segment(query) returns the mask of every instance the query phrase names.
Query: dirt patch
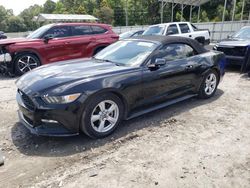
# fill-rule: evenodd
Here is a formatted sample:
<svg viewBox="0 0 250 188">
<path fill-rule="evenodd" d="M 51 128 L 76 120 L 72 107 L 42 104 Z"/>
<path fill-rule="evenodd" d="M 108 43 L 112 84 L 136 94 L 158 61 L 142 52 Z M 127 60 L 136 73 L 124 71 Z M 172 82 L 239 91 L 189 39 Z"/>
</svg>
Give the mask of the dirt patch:
<svg viewBox="0 0 250 188">
<path fill-rule="evenodd" d="M 82 135 L 70 138 L 53 138 L 32 136 L 23 126 L 19 124 L 16 111 L 17 107 L 15 100 L 15 79 L 0 78 L 0 147 L 5 157 L 5 164 L 0 167 L 0 186 L 5 187 L 123 187 L 233 187 L 250 187 L 250 115 L 250 79 L 230 70 L 224 78 L 216 94 L 212 99 L 206 100 L 191 99 L 164 109 L 122 123 L 114 134 L 104 139 L 94 140 Z"/>
</svg>

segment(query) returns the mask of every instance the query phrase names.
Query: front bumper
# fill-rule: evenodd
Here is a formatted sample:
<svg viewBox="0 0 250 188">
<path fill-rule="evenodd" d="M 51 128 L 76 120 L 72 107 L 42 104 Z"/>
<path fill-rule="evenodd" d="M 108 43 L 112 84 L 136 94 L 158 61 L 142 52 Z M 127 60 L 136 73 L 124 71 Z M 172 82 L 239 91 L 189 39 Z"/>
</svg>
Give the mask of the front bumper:
<svg viewBox="0 0 250 188">
<path fill-rule="evenodd" d="M 77 126 L 78 124 L 74 122 L 77 118 L 75 116 L 73 119 L 74 121 L 69 120 L 66 125 L 64 118 L 69 118 L 66 114 L 68 113 L 66 112 L 60 113 L 60 110 L 52 110 L 36 109 L 32 109 L 32 110 L 23 103 L 21 95 L 18 92 L 16 98 L 19 107 L 18 114 L 20 122 L 23 125 L 33 134 L 41 136 L 65 137 L 70 136 L 74 136 L 79 134 L 79 129 Z"/>
<path fill-rule="evenodd" d="M 244 63 L 245 59 L 245 57 L 239 56 L 232 56 L 226 55 L 226 57 L 228 64 L 235 65 L 242 65 Z"/>
</svg>

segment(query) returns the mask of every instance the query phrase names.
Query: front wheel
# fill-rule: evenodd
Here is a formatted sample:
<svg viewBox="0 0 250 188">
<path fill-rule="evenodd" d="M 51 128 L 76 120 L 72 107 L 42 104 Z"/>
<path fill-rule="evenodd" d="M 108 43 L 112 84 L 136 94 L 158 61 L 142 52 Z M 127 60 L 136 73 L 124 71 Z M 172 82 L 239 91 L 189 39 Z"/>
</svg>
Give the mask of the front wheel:
<svg viewBox="0 0 250 188">
<path fill-rule="evenodd" d="M 120 99 L 115 95 L 111 93 L 106 93 L 108 94 L 104 94 L 101 96 L 92 98 L 87 104 L 82 116 L 81 128 L 84 133 L 93 138 L 99 138 L 107 136 L 112 133 L 119 124 L 122 119 L 124 110 L 123 105 Z"/>
<path fill-rule="evenodd" d="M 204 99 L 212 97 L 215 93 L 216 92 L 219 81 L 219 77 L 216 71 L 214 70 L 210 70 L 204 77 L 201 85 L 199 91 L 199 97 Z"/>
<path fill-rule="evenodd" d="M 31 70 L 38 67 L 41 64 L 40 61 L 37 56 L 30 53 L 23 53 L 25 54 L 17 55 L 17 56 L 14 61 L 15 67 L 15 73 L 20 76 L 21 75 L 22 75 Z"/>
</svg>

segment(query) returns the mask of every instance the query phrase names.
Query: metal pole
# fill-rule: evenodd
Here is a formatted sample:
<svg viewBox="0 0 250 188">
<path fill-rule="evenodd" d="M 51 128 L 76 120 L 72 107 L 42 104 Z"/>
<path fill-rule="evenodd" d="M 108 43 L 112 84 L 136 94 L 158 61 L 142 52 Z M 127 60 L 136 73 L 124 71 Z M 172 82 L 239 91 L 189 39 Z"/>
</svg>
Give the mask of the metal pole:
<svg viewBox="0 0 250 188">
<path fill-rule="evenodd" d="M 233 24 L 235 13 L 235 11 L 237 0 L 234 0 L 234 4 L 232 17 L 231 30 L 232 33 Z"/>
<path fill-rule="evenodd" d="M 224 8 L 222 18 L 222 24 L 220 34 L 220 41 L 222 37 L 223 26 L 224 28 L 225 14 L 227 2 L 227 0 L 225 0 L 224 4 Z"/>
<path fill-rule="evenodd" d="M 164 4 L 163 0 L 160 2 L 162 2 L 161 5 L 161 23 L 163 23 L 163 14 Z"/>
<path fill-rule="evenodd" d="M 200 10 L 201 8 L 199 4 L 198 15 L 198 19 L 197 21 L 199 24 L 200 20 Z"/>
<path fill-rule="evenodd" d="M 192 4 L 190 7 L 190 15 L 189 22 L 192 22 Z"/>
<path fill-rule="evenodd" d="M 180 5 L 182 5 L 181 14 L 181 21 L 183 21 L 183 4 Z"/>
<path fill-rule="evenodd" d="M 236 6 L 237 0 L 234 0 L 234 4 L 232 17 L 232 21 L 234 21 L 235 13 Z"/>
<path fill-rule="evenodd" d="M 248 23 L 249 25 L 250 19 L 250 11 L 249 12 Z"/>
<path fill-rule="evenodd" d="M 128 0 L 126 0 L 125 15 L 126 13 L 125 17 L 126 15 L 126 26 L 128 26 Z"/>
<path fill-rule="evenodd" d="M 241 22 L 243 20 L 244 8 L 245 4 L 245 0 L 243 0 L 242 8 L 241 15 Z"/>
<path fill-rule="evenodd" d="M 172 1 L 172 9 L 171 18 L 171 22 L 173 22 L 174 18 L 174 1 Z"/>
</svg>

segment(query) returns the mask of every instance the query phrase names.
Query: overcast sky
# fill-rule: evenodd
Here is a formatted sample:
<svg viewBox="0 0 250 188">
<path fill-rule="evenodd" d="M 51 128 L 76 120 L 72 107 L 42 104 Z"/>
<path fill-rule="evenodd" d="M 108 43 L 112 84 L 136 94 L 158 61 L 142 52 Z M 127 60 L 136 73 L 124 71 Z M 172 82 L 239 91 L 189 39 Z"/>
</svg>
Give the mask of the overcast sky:
<svg viewBox="0 0 250 188">
<path fill-rule="evenodd" d="M 26 8 L 27 8 L 32 5 L 37 4 L 42 5 L 47 1 L 45 0 L 0 0 L 0 5 L 2 5 L 7 9 L 13 9 L 15 15 L 17 15 L 21 12 Z M 52 0 L 56 2 L 58 0 Z"/>
</svg>

